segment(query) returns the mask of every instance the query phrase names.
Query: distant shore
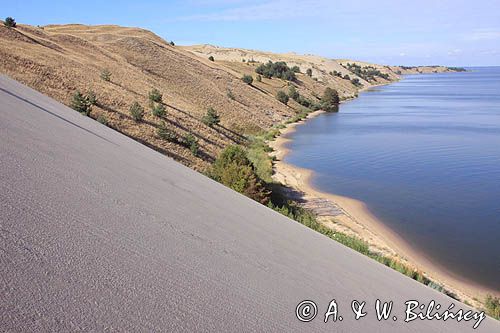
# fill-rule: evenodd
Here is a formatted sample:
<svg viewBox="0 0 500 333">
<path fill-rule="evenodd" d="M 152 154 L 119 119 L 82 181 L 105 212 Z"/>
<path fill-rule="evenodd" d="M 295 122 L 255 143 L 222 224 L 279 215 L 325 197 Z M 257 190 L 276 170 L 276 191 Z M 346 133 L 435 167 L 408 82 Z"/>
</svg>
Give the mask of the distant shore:
<svg viewBox="0 0 500 333">
<path fill-rule="evenodd" d="M 290 140 L 287 135 L 293 132 L 306 120 L 321 115 L 325 111 L 314 111 L 303 121 L 291 124 L 280 131 L 280 136 L 268 144 L 273 148 L 276 159 L 273 176 L 275 180 L 301 194 L 303 205 L 317 214 L 320 222 L 331 229 L 361 238 L 368 243 L 371 249 L 384 255 L 396 258 L 422 272 L 433 281 L 441 285 L 447 290 L 455 294 L 459 299 L 477 307 L 487 294 L 498 295 L 497 291 L 489 290 L 479 285 L 456 276 L 432 263 L 432 259 L 410 247 L 407 242 L 389 228 L 380 220 L 370 212 L 366 204 L 358 200 L 330 193 L 323 192 L 315 188 L 311 183 L 314 173 L 310 170 L 300 168 L 284 162 L 284 158 L 290 152 L 286 145 Z"/>
</svg>

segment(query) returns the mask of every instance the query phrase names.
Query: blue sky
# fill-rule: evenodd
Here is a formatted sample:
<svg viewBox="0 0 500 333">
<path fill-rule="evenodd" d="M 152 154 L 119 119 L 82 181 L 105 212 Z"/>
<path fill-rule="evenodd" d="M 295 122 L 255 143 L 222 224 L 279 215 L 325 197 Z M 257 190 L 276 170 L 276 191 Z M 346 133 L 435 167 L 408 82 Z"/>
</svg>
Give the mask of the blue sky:
<svg viewBox="0 0 500 333">
<path fill-rule="evenodd" d="M 20 23 L 39 25 L 64 23 L 113 24 L 142 27 L 150 30 L 168 40 L 173 40 L 178 44 L 208 44 L 283 52 L 311 53 L 333 58 L 348 58 L 390 64 L 414 65 L 437 64 L 460 66 L 500 65 L 500 0 L 439 1 L 385 0 L 363 1 L 351 0 L 337 1 L 315 0 L 260 0 L 254 1 L 232 0 L 140 1 L 59 1 L 1 0 L 0 17 L 12 16 Z"/>
</svg>

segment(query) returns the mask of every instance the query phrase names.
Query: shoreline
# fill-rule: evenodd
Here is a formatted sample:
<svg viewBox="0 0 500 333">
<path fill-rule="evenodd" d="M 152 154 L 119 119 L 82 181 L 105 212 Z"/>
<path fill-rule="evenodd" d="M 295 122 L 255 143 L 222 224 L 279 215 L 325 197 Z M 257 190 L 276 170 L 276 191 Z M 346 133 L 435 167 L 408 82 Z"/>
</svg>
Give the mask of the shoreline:
<svg viewBox="0 0 500 333">
<path fill-rule="evenodd" d="M 365 203 L 355 199 L 321 191 L 315 188 L 310 182 L 315 173 L 311 170 L 300 168 L 283 161 L 290 150 L 285 145 L 292 140 L 286 137 L 307 120 L 325 113 L 325 111 L 319 110 L 310 113 L 304 120 L 290 124 L 280 131 L 280 135 L 268 143 L 273 150 L 272 155 L 276 157 L 273 167 L 273 179 L 291 189 L 295 194 L 299 193 L 303 202 L 301 205 L 313 211 L 317 216 L 319 222 L 333 230 L 361 238 L 368 243 L 370 249 L 383 255 L 395 258 L 415 269 L 424 273 L 430 280 L 441 285 L 447 290 L 455 294 L 460 301 L 468 303 L 476 307 L 481 307 L 483 300 L 487 294 L 498 296 L 497 292 L 461 278 L 432 263 L 432 259 L 410 246 L 407 242 L 388 227 L 370 211 Z M 289 197 L 295 195 L 288 192 Z"/>
</svg>

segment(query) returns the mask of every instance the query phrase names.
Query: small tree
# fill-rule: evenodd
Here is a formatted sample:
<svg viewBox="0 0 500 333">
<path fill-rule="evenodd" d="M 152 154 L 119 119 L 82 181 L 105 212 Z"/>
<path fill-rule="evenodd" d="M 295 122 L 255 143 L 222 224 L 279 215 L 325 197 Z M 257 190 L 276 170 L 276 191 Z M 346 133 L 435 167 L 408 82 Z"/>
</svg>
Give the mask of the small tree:
<svg viewBox="0 0 500 333">
<path fill-rule="evenodd" d="M 309 68 L 306 70 L 306 74 L 310 77 L 312 77 L 312 70 L 313 69 Z"/>
<path fill-rule="evenodd" d="M 300 95 L 298 91 L 296 90 L 295 86 L 291 85 L 289 88 L 288 96 L 294 100 L 297 101 L 299 99 Z"/>
<path fill-rule="evenodd" d="M 149 100 L 152 102 L 161 103 L 162 101 L 162 95 L 158 89 L 154 88 L 149 93 Z"/>
<path fill-rule="evenodd" d="M 89 116 L 92 109 L 92 105 L 89 101 L 88 97 L 80 92 L 81 91 L 76 91 L 74 95 L 71 103 L 71 107 L 75 110 L 87 116 Z"/>
<path fill-rule="evenodd" d="M 103 80 L 107 82 L 109 82 L 111 79 L 111 73 L 108 69 L 104 69 L 101 71 L 100 78 Z"/>
<path fill-rule="evenodd" d="M 326 111 L 338 111 L 338 105 L 340 101 L 338 93 L 336 90 L 329 87 L 328 86 L 325 90 L 321 99 L 321 104 L 322 108 Z"/>
<path fill-rule="evenodd" d="M 245 75 L 242 77 L 242 81 L 249 85 L 251 85 L 253 82 L 253 77 L 250 75 Z"/>
<path fill-rule="evenodd" d="M 151 111 L 152 114 L 157 117 L 163 117 L 166 113 L 166 109 L 164 105 L 162 104 L 152 104 Z"/>
<path fill-rule="evenodd" d="M 284 92 L 280 90 L 280 91 L 277 92 L 276 97 L 278 100 L 279 101 L 284 104 L 287 105 L 289 99 L 288 95 Z"/>
<path fill-rule="evenodd" d="M 131 106 L 129 110 L 129 112 L 134 120 L 137 121 L 137 122 L 142 120 L 144 115 L 144 109 L 136 100 Z"/>
<path fill-rule="evenodd" d="M 174 142 L 174 143 L 178 142 L 178 135 L 173 131 L 167 128 L 167 127 L 164 121 L 162 121 L 157 129 L 157 135 L 163 140 L 170 142 Z"/>
<path fill-rule="evenodd" d="M 215 60 L 213 56 L 209 56 L 208 60 L 212 61 L 213 63 Z"/>
<path fill-rule="evenodd" d="M 263 81 L 262 80 L 262 77 L 259 73 L 256 77 L 256 81 L 259 82 Z"/>
<path fill-rule="evenodd" d="M 171 40 L 169 44 L 172 46 L 175 46 L 175 43 L 172 41 Z"/>
<path fill-rule="evenodd" d="M 194 135 L 190 133 L 188 133 L 185 137 L 184 135 L 183 142 L 184 146 L 185 146 L 190 149 L 191 153 L 195 156 L 197 156 L 199 151 L 199 146 L 198 141 Z"/>
<path fill-rule="evenodd" d="M 9 28 L 15 28 L 17 24 L 16 24 L 15 20 L 11 17 L 7 17 L 4 22 L 4 25 Z"/>
<path fill-rule="evenodd" d="M 202 121 L 205 124 L 210 127 L 212 127 L 220 123 L 220 117 L 216 111 L 211 107 L 209 107 L 205 116 L 203 116 Z"/>
</svg>

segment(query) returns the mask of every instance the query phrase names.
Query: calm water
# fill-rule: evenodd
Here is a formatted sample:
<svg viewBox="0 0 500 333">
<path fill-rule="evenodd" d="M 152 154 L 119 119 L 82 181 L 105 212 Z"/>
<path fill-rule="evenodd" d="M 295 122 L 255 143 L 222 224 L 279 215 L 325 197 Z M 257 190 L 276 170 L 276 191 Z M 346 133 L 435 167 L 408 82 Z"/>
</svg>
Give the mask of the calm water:
<svg viewBox="0 0 500 333">
<path fill-rule="evenodd" d="M 360 98 L 341 105 L 340 112 L 321 115 L 298 127 L 288 146 L 292 150 L 286 159 L 287 163 L 314 170 L 313 185 L 320 190 L 357 199 L 366 203 L 372 212 L 413 247 L 430 258 L 438 265 L 454 273 L 500 292 L 500 67 L 494 68 L 475 68 L 473 72 L 408 76 L 400 82 L 363 93 Z"/>
</svg>

